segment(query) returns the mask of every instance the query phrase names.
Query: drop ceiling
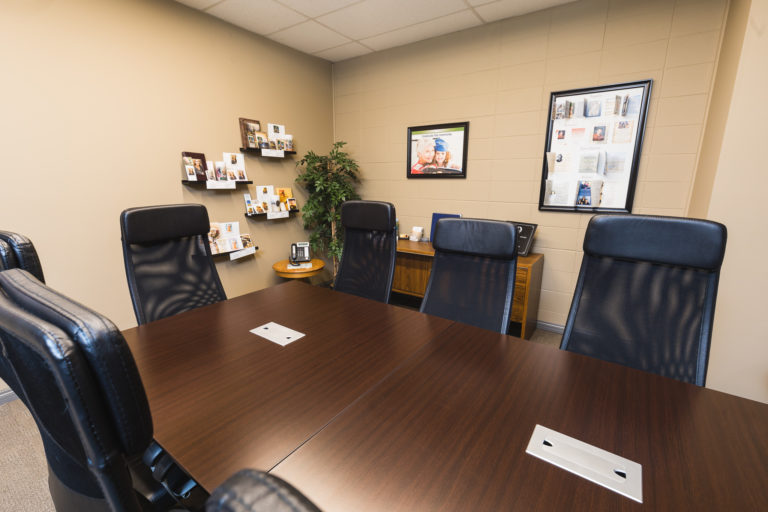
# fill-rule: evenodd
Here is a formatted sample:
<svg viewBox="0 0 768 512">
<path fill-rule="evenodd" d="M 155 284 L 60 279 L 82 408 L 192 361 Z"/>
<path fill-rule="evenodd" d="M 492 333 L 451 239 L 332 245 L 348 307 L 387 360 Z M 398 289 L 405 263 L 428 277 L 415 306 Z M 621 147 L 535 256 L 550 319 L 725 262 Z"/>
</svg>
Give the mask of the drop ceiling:
<svg viewBox="0 0 768 512">
<path fill-rule="evenodd" d="M 302 52 L 335 62 L 411 43 L 567 3 L 575 0 L 175 0 L 181 3 Z"/>
</svg>

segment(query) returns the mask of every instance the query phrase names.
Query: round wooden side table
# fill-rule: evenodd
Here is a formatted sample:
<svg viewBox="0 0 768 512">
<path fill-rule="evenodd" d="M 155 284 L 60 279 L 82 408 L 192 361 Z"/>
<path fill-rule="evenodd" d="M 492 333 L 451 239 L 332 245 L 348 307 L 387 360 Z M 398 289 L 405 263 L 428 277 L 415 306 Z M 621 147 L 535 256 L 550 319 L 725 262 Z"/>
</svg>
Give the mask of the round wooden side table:
<svg viewBox="0 0 768 512">
<path fill-rule="evenodd" d="M 274 264 L 272 267 L 278 276 L 289 279 L 296 279 L 312 277 L 320 273 L 326 264 L 320 259 L 312 258 L 310 262 L 312 267 L 306 268 L 290 266 L 288 259 L 282 260 Z"/>
</svg>

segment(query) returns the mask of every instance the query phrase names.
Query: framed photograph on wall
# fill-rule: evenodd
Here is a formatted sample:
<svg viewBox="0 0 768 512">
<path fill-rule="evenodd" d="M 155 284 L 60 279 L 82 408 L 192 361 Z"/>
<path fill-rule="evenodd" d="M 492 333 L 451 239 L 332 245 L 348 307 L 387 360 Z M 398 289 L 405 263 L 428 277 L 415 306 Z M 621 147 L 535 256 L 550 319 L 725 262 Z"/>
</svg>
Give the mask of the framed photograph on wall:
<svg viewBox="0 0 768 512">
<path fill-rule="evenodd" d="M 253 149 L 259 147 L 259 143 L 257 136 L 261 131 L 260 121 L 243 118 L 239 118 L 239 122 L 241 135 L 241 143 L 243 148 L 249 148 Z"/>
<path fill-rule="evenodd" d="M 467 168 L 468 138 L 469 122 L 450 123 L 409 127 L 407 137 L 407 178 L 466 178 Z"/>
<path fill-rule="evenodd" d="M 631 213 L 652 82 L 651 79 L 641 81 L 591 88 L 552 92 L 550 98 L 539 203 L 539 210 L 562 211 Z"/>
</svg>

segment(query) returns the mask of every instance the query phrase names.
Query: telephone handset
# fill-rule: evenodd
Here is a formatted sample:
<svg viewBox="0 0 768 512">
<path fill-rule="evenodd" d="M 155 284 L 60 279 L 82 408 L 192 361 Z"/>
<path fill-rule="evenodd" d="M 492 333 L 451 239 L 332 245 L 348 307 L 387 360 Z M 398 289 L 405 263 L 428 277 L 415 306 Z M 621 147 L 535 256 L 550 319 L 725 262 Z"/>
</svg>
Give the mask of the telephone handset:
<svg viewBox="0 0 768 512">
<path fill-rule="evenodd" d="M 309 242 L 298 242 L 291 244 L 291 250 L 289 259 L 292 265 L 296 265 L 302 262 L 310 262 Z"/>
</svg>

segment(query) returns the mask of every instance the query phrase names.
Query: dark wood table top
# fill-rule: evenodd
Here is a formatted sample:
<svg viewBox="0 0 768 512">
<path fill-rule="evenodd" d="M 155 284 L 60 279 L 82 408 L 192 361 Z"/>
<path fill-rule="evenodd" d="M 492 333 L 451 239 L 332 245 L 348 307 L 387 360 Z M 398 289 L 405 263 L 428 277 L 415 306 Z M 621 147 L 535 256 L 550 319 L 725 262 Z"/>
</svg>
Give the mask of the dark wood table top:
<svg viewBox="0 0 768 512">
<path fill-rule="evenodd" d="M 322 428 L 349 405 L 451 325 L 451 321 L 293 281 L 127 330 L 123 333 L 134 356 L 150 402 L 156 440 L 209 492 L 235 471 L 246 467 L 269 470 Z M 307 335 L 283 348 L 248 331 L 272 321 Z"/>
<path fill-rule="evenodd" d="M 768 405 L 467 326 L 455 324 L 397 369 L 272 471 L 290 482 L 326 511 L 604 510 L 765 510 L 768 505 Z M 536 423 L 641 464 L 643 481 L 643 505 L 631 500 L 525 453 L 529 439 Z"/>
</svg>

